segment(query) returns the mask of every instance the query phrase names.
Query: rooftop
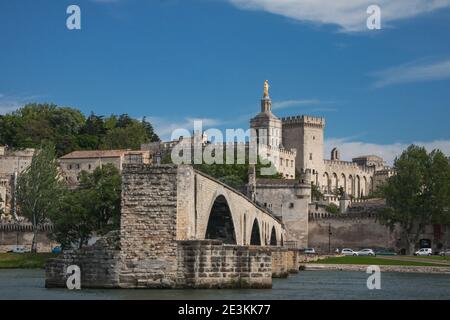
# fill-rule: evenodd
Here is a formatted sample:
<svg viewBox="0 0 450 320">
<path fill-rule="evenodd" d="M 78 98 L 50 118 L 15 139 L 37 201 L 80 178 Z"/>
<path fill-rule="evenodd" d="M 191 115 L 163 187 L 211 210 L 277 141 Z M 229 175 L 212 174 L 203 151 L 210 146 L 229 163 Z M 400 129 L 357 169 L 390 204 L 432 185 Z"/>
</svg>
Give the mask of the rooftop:
<svg viewBox="0 0 450 320">
<path fill-rule="evenodd" d="M 59 158 L 62 159 L 72 159 L 93 158 L 111 158 L 120 157 L 127 153 L 140 153 L 143 151 L 121 150 L 88 150 L 84 151 L 74 151 Z"/>
</svg>

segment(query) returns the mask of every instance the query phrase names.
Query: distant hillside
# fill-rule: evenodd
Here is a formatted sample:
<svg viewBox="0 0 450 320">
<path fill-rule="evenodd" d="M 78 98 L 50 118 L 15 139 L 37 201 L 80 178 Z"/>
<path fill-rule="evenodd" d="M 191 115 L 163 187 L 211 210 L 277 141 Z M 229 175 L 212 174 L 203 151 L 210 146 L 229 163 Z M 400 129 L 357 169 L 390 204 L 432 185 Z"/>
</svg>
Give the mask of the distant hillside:
<svg viewBox="0 0 450 320">
<path fill-rule="evenodd" d="M 81 111 L 73 108 L 59 107 L 53 104 L 29 104 L 13 112 L 5 115 L 0 115 L 0 145 L 7 145 L 14 148 L 38 147 L 44 140 L 52 141 L 56 146 L 57 157 L 75 150 L 116 149 L 139 149 L 142 143 L 160 141 L 152 126 L 145 118 L 140 121 L 132 118 L 125 114 L 106 117 L 91 113 L 87 118 Z"/>
</svg>

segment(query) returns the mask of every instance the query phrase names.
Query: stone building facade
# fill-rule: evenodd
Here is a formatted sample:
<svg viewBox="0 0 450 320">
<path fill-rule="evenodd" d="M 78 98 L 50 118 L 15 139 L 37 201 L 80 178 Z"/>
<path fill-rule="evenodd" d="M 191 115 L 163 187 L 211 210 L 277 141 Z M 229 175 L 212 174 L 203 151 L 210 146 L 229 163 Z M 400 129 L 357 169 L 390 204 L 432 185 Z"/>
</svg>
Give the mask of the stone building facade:
<svg viewBox="0 0 450 320">
<path fill-rule="evenodd" d="M 361 198 L 370 194 L 378 186 L 384 182 L 386 178 L 392 175 L 392 169 L 386 166 L 382 158 L 374 155 L 361 156 L 348 161 L 341 160 L 339 151 L 335 147 L 331 152 L 330 160 L 324 158 L 324 139 L 325 119 L 311 116 L 295 116 L 291 117 L 282 118 L 284 143 L 287 148 L 294 148 L 298 151 L 295 163 L 297 172 L 303 173 L 308 171 L 311 175 L 311 182 L 320 188 L 327 198 L 332 198 L 336 196 L 338 190 L 342 188 L 347 194 L 353 198 Z"/>
<path fill-rule="evenodd" d="M 78 183 L 79 175 L 81 171 L 92 172 L 97 168 L 107 164 L 112 164 L 121 171 L 123 164 L 130 163 L 142 163 L 147 164 L 152 162 L 152 155 L 149 151 L 117 150 L 93 150 L 91 151 L 74 151 L 59 158 L 59 165 L 63 176 L 69 185 L 77 185 Z"/>
<path fill-rule="evenodd" d="M 19 150 L 14 150 L 4 146 L 0 146 L 0 209 L 3 210 L 4 214 L 8 215 L 12 212 L 14 205 L 14 190 L 19 174 L 27 169 L 31 163 L 34 152 L 34 149 L 30 148 Z"/>
<path fill-rule="evenodd" d="M 311 188 L 310 184 L 304 181 L 291 179 L 287 180 L 277 179 L 256 179 L 255 184 L 255 198 L 257 202 L 266 207 L 280 217 L 284 224 L 287 232 L 287 246 L 296 247 L 308 247 L 308 206 L 311 196 Z"/>
</svg>

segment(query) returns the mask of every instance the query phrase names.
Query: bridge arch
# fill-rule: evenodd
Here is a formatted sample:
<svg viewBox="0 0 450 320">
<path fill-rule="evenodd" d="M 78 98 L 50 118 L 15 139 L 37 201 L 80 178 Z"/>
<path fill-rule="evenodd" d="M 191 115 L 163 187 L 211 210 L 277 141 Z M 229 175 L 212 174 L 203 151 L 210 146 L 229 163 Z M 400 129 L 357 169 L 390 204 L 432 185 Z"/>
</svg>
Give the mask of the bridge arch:
<svg viewBox="0 0 450 320">
<path fill-rule="evenodd" d="M 270 237 L 270 245 L 273 246 L 277 246 L 277 240 L 275 226 L 272 226 L 272 229 Z"/>
<path fill-rule="evenodd" d="M 260 225 L 256 217 L 253 222 L 251 233 L 250 241 L 250 245 L 262 245 L 260 227 L 258 226 Z"/>
<path fill-rule="evenodd" d="M 234 223 L 231 211 L 227 200 L 224 195 L 218 195 L 215 199 L 211 206 L 205 235 L 205 239 L 217 239 L 222 241 L 226 244 L 237 244 L 236 237 L 235 223 Z"/>
</svg>

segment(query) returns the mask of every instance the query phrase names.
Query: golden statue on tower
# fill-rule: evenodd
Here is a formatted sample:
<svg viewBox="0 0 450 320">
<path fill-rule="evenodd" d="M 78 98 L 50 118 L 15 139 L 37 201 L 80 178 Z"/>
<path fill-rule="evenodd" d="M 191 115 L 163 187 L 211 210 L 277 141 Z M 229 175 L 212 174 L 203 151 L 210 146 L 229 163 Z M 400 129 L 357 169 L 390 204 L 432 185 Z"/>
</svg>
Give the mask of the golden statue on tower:
<svg viewBox="0 0 450 320">
<path fill-rule="evenodd" d="M 269 84 L 268 80 L 265 80 L 264 85 L 264 96 L 262 97 L 267 98 L 269 97 Z"/>
</svg>

